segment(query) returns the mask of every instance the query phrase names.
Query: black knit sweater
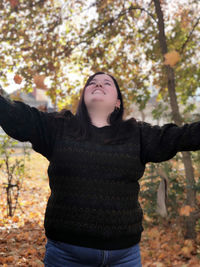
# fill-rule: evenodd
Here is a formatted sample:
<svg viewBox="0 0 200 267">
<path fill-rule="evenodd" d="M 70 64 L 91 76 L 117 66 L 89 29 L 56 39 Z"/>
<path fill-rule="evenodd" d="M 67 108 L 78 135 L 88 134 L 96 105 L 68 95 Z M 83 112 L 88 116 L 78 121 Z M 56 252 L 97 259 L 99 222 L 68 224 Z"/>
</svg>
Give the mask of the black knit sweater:
<svg viewBox="0 0 200 267">
<path fill-rule="evenodd" d="M 112 126 L 97 127 L 91 124 L 91 138 L 87 140 L 76 140 L 70 132 L 70 128 L 75 122 L 73 114 L 69 111 L 62 115 L 58 113 L 44 113 L 21 102 L 16 101 L 12 102 L 0 96 L 0 124 L 7 134 L 20 141 L 30 141 L 34 150 L 40 153 L 48 159 L 50 163 L 48 169 L 49 181 L 51 192 L 47 205 L 44 224 L 47 237 L 56 240 L 80 246 L 109 250 L 127 248 L 139 242 L 143 231 L 142 222 L 142 210 L 138 201 L 139 185 L 138 180 L 143 176 L 146 162 L 159 162 L 167 160 L 175 156 L 178 151 L 200 150 L 200 122 L 196 122 L 179 127 L 171 123 L 160 127 L 137 121 L 133 119 L 130 126 L 125 130 L 129 132 L 129 138 L 109 144 L 101 142 L 110 136 Z"/>
</svg>

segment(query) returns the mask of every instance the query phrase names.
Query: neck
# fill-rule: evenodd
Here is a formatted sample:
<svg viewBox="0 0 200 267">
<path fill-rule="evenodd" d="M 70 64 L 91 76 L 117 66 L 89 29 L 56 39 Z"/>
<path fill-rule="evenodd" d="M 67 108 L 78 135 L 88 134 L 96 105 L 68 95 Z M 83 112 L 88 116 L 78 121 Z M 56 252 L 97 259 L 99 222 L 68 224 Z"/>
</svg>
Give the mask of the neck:
<svg viewBox="0 0 200 267">
<path fill-rule="evenodd" d="M 91 111 L 92 110 L 88 111 L 89 115 L 91 119 L 92 124 L 98 127 L 102 127 L 105 126 L 110 125 L 107 121 L 107 119 L 109 115 L 109 113 L 104 112 L 101 110 L 102 111 L 98 110 L 100 111 L 95 110 Z"/>
</svg>

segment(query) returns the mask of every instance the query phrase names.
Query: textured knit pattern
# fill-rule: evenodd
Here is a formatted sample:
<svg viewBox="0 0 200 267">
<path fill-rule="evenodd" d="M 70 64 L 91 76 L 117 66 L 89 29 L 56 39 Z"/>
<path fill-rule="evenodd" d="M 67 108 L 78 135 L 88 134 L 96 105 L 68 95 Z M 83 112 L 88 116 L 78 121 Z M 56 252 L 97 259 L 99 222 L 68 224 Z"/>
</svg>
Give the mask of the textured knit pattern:
<svg viewBox="0 0 200 267">
<path fill-rule="evenodd" d="M 92 135 L 91 139 L 86 141 L 77 141 L 72 136 L 68 135 L 70 122 L 74 115 L 68 111 L 69 116 L 56 117 L 57 113 L 45 113 L 18 101 L 12 102 L 0 97 L 0 124 L 8 135 L 21 141 L 31 141 L 34 150 L 40 153 L 48 159 L 50 163 L 48 169 L 49 181 L 51 192 L 47 205 L 44 224 L 47 237 L 56 240 L 81 246 L 110 250 L 129 247 L 139 242 L 143 231 L 142 222 L 142 210 L 138 202 L 139 186 L 138 180 L 143 176 L 146 162 L 159 162 L 167 160 L 175 156 L 178 151 L 200 150 L 200 122 L 196 122 L 179 127 L 171 123 L 161 127 L 142 122 L 133 123 L 131 138 L 117 144 L 102 144 L 102 140 L 108 136 L 112 126 L 98 127 L 91 125 Z"/>
</svg>

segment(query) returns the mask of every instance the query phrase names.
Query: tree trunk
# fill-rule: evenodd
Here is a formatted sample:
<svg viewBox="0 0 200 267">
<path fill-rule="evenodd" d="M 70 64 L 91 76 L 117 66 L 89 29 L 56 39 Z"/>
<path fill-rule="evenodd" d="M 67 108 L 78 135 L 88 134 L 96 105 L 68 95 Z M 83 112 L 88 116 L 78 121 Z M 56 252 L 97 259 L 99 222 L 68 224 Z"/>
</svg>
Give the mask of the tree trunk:
<svg viewBox="0 0 200 267">
<path fill-rule="evenodd" d="M 195 208 L 196 206 L 196 194 L 195 185 L 194 172 L 191 159 L 191 155 L 190 152 L 182 152 L 182 159 L 184 164 L 186 176 L 186 204 L 190 206 Z M 197 218 L 195 218 L 194 213 L 190 213 L 190 216 L 187 216 L 185 222 L 186 229 L 185 238 L 190 239 L 195 239 L 196 237 L 196 233 L 195 229 L 196 223 Z"/>
<path fill-rule="evenodd" d="M 191 152 L 182 152 L 182 158 L 185 170 L 186 180 L 186 204 L 192 207 L 196 208 L 196 198 L 195 183 L 194 174 L 191 157 Z M 175 80 L 174 69 L 168 65 L 165 67 L 168 83 L 168 90 L 170 102 L 172 113 L 172 118 L 177 125 L 181 126 L 183 122 L 180 114 L 177 99 L 175 88 Z M 161 49 L 163 56 L 168 52 L 167 44 L 166 40 L 164 23 L 163 14 L 160 3 L 160 0 L 153 0 L 158 20 L 157 21 L 158 31 L 158 35 Z M 185 234 L 185 238 L 192 239 L 196 237 L 195 227 L 196 223 L 196 217 L 191 212 L 190 216 L 187 216 L 185 222 L 186 231 Z"/>
</svg>

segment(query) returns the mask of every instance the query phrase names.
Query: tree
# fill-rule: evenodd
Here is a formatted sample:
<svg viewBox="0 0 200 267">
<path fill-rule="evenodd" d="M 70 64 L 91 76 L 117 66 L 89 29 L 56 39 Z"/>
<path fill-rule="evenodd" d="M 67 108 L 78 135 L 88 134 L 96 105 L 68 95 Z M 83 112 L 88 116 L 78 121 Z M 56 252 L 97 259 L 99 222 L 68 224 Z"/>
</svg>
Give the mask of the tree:
<svg viewBox="0 0 200 267">
<path fill-rule="evenodd" d="M 196 202 L 196 196 L 195 183 L 194 172 L 191 159 L 191 152 L 182 152 L 182 159 L 184 164 L 186 177 L 186 191 L 187 196 L 186 203 L 191 209 L 190 216 L 186 216 L 186 238 L 195 238 L 196 233 L 195 232 L 196 219 L 200 217 L 200 211 L 197 207 Z M 172 63 L 169 59 L 169 62 L 165 62 L 166 66 L 165 71 L 166 72 L 168 89 L 170 104 L 172 112 L 172 117 L 174 121 L 177 125 L 181 126 L 183 122 L 179 109 L 176 92 L 175 79 L 175 75 L 173 67 L 175 62 Z M 163 56 L 169 56 L 168 49 L 167 40 L 165 34 L 165 30 L 163 14 L 161 7 L 160 0 L 153 0 L 154 3 L 158 20 L 159 40 L 161 49 Z M 183 54 L 183 50 L 186 46 L 186 42 L 190 42 L 190 40 L 192 33 L 189 34 L 185 42 L 182 44 L 181 51 Z M 194 29 L 198 24 L 200 16 L 193 27 L 192 32 Z M 178 57 L 179 53 L 176 53 L 171 59 Z"/>
<path fill-rule="evenodd" d="M 23 179 L 25 171 L 25 160 L 29 158 L 29 154 L 28 150 L 24 145 L 23 150 L 23 158 L 16 158 L 16 159 L 12 161 L 11 159 L 12 155 L 15 150 L 15 146 L 18 142 L 15 140 L 4 134 L 3 133 L 0 137 L 1 141 L 0 146 L 0 153 L 1 157 L 0 162 L 0 166 L 6 178 L 6 183 L 3 184 L 3 188 L 4 188 L 6 192 L 7 214 L 9 216 L 13 217 L 18 206 L 20 209 L 20 206 L 18 200 L 23 183 Z"/>
</svg>

